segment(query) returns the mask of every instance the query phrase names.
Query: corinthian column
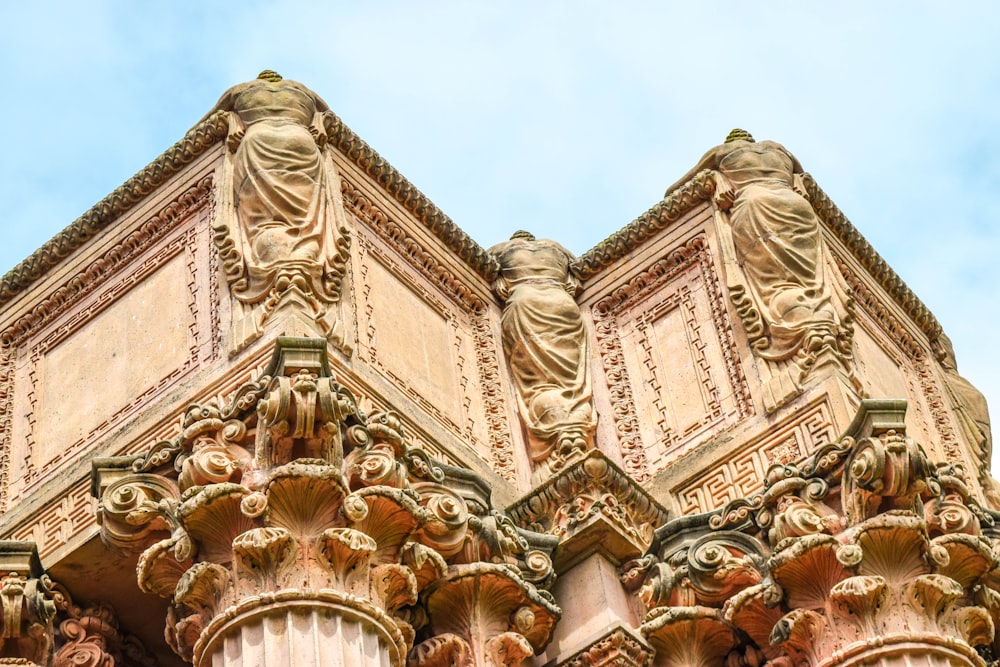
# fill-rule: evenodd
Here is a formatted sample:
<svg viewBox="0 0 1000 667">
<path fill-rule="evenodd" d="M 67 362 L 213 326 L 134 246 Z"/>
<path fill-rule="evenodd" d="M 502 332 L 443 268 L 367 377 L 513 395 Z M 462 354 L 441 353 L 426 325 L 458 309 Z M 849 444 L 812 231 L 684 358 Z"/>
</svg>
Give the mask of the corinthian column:
<svg viewBox="0 0 1000 667">
<path fill-rule="evenodd" d="M 533 585 L 517 575 L 518 555 L 510 550 L 517 541 L 490 539 L 492 515 L 474 516 L 464 495 L 447 487 L 445 469 L 419 450 L 407 446 L 399 418 L 391 412 L 363 415 L 350 392 L 329 375 L 325 339 L 280 339 L 270 366 L 259 380 L 242 388 L 225 404 L 192 405 L 176 438 L 160 443 L 136 460 L 103 460 L 94 466 L 103 539 L 117 548 L 142 551 L 137 570 L 140 589 L 171 599 L 165 636 L 176 653 L 199 667 L 285 665 L 384 667 L 403 665 L 416 637 L 425 642 L 437 632 L 430 622 L 447 574 L 481 557 L 512 562 L 500 569 L 533 613 L 530 653 L 541 649 L 560 611 Z M 489 496 L 476 499 L 475 507 L 489 515 Z"/>
</svg>

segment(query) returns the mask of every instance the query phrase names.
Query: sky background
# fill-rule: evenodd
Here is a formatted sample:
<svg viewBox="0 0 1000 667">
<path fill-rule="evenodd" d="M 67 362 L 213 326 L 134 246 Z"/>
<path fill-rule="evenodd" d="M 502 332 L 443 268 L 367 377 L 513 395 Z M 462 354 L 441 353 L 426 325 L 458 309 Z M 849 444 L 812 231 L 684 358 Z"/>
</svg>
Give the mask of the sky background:
<svg viewBox="0 0 1000 667">
<path fill-rule="evenodd" d="M 0 155 L 0 191 L 6 207 L 0 222 L 0 273 L 4 273 L 183 136 L 229 87 L 271 68 L 314 89 L 340 117 L 485 248 L 519 229 L 555 239 L 579 255 L 656 203 L 665 190 L 735 126 L 784 144 L 941 321 L 955 345 L 960 371 L 982 390 L 1000 414 L 1000 225 L 1000 45 L 1000 2 L 618 2 L 535 2 L 201 2 L 0 2 L 0 60 L 8 72 L 1 96 L 6 145 Z"/>
</svg>

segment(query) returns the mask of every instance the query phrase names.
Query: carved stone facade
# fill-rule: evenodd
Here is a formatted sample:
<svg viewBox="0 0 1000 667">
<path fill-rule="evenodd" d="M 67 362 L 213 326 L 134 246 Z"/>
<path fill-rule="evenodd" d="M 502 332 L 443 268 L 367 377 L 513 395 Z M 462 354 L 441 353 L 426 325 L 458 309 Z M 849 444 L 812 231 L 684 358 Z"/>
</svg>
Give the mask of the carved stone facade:
<svg viewBox="0 0 1000 667">
<path fill-rule="evenodd" d="M 229 90 L 185 138 L 1 279 L 0 291 L 0 663 L 53 667 L 327 665 L 438 667 L 561 666 L 834 667 L 877 663 L 988 667 L 1000 656 L 1000 496 L 989 473 L 990 420 L 983 396 L 961 376 L 940 325 L 783 147 L 742 134 L 712 151 L 651 209 L 581 257 L 522 232 L 487 252 L 351 131 L 306 87 L 269 72 Z"/>
</svg>

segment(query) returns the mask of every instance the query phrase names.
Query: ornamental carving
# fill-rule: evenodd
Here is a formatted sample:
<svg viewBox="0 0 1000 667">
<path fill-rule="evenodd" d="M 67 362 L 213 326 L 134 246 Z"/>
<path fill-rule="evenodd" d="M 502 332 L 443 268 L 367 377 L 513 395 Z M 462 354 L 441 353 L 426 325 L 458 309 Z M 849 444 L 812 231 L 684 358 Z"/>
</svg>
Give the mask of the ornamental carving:
<svg viewBox="0 0 1000 667">
<path fill-rule="evenodd" d="M 234 320 L 234 344 L 238 347 L 258 334 L 261 327 L 284 302 L 317 324 L 319 334 L 331 333 L 335 324 L 327 317 L 329 307 L 340 300 L 350 238 L 333 201 L 335 177 L 329 156 L 322 151 L 327 141 L 325 114 L 330 112 L 325 102 L 306 87 L 267 70 L 254 81 L 237 85 L 225 93 L 206 118 L 221 110 L 228 115 L 227 145 L 232 154 L 229 186 L 223 188 L 222 205 L 214 230 L 230 289 L 242 312 Z"/>
<path fill-rule="evenodd" d="M 972 453 L 973 459 L 979 461 L 978 472 L 979 481 L 995 509 L 1000 509 L 1000 494 L 989 470 L 992 453 L 992 436 L 989 412 L 986 400 L 982 393 L 958 372 L 954 350 L 950 339 L 943 332 L 932 344 L 937 359 L 944 373 L 944 384 L 948 401 L 956 418 L 959 428 L 966 440 L 973 448 Z"/>
<path fill-rule="evenodd" d="M 524 528 L 557 537 L 561 544 L 556 556 L 562 561 L 573 556 L 570 552 L 581 551 L 566 543 L 577 540 L 580 534 L 593 526 L 600 526 L 597 549 L 617 562 L 644 552 L 652 542 L 654 529 L 666 521 L 668 512 L 640 486 L 602 453 L 595 450 L 571 465 L 507 509 L 512 520 Z"/>
<path fill-rule="evenodd" d="M 530 233 L 521 231 L 514 234 L 509 241 L 494 246 L 489 252 L 499 261 L 500 269 L 493 288 L 504 302 L 501 324 L 504 351 L 511 370 L 519 413 L 528 438 L 530 458 L 535 466 L 533 479 L 542 481 L 593 447 L 593 434 L 597 421 L 592 401 L 588 336 L 575 296 L 581 286 L 569 268 L 574 256 L 553 241 L 536 239 Z"/>
<path fill-rule="evenodd" d="M 805 197 L 801 165 L 782 145 L 768 141 L 758 143 L 744 130 L 734 130 L 723 145 L 711 149 L 689 173 L 667 190 L 667 195 L 705 169 L 714 170 L 715 185 L 713 198 L 727 272 L 730 296 L 755 353 L 770 365 L 771 377 L 765 384 L 765 408 L 770 412 L 800 391 L 807 378 L 821 378 L 837 370 L 850 377 L 852 371 L 853 302 L 830 263 L 815 211 Z"/>
<path fill-rule="evenodd" d="M 659 528 L 648 554 L 622 566 L 622 583 L 637 596 L 645 615 L 640 630 L 656 651 L 655 665 L 796 665 L 927 664 L 980 665 L 991 662 L 997 650 L 996 623 L 1000 619 L 994 515 L 982 509 L 970 493 L 960 467 L 929 462 L 921 446 L 905 435 L 904 401 L 864 401 L 845 437 L 824 446 L 802 465 L 774 465 L 768 472 L 763 490 L 714 512 L 674 520 Z"/>
<path fill-rule="evenodd" d="M 196 665 L 208 665 L 234 643 L 244 642 L 244 661 L 286 654 L 285 635 L 314 651 L 302 628 L 321 627 L 324 634 L 361 633 L 389 664 L 455 662 L 465 665 L 512 665 L 543 649 L 561 612 L 545 589 L 553 580 L 551 554 L 557 539 L 517 528 L 508 517 L 491 508 L 488 485 L 470 472 L 437 462 L 409 444 L 399 417 L 390 411 L 363 414 L 354 395 L 330 375 L 326 340 L 279 338 L 272 362 L 259 379 L 242 387 L 229 402 L 190 406 L 175 438 L 160 442 L 141 457 L 100 462 L 95 471 L 101 493 L 99 515 L 103 539 L 111 546 L 140 554 L 137 572 L 140 590 L 171 599 L 167 622 L 167 641 L 180 656 Z M 248 649 L 242 633 L 262 633 L 263 645 Z M 463 625 L 453 610 L 466 609 L 481 622 Z M 350 651 L 350 642 L 340 642 L 336 650 Z"/>
<path fill-rule="evenodd" d="M 43 572 L 34 542 L 0 541 L 0 569 L 6 573 L 0 581 L 0 665 L 32 665 L 42 667 L 113 667 L 117 664 L 139 667 L 155 667 L 155 661 L 136 638 L 120 630 L 114 610 L 105 605 L 82 606 L 75 604 L 69 592 Z"/>
</svg>

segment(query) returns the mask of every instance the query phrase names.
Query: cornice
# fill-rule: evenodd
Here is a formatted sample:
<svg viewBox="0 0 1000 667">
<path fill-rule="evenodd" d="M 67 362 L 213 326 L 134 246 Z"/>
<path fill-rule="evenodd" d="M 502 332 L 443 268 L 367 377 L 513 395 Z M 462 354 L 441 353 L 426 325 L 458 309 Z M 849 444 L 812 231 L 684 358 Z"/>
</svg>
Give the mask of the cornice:
<svg viewBox="0 0 1000 667">
<path fill-rule="evenodd" d="M 219 112 L 206 119 L 191 129 L 183 138 L 44 244 L 0 279 L 0 305 L 5 304 L 41 277 L 115 220 L 138 204 L 142 199 L 208 150 L 228 133 L 228 124 L 224 112 Z"/>
<path fill-rule="evenodd" d="M 633 221 L 579 257 L 574 264 L 574 269 L 582 280 L 586 280 L 630 253 L 702 203 L 708 202 L 716 187 L 709 170 L 703 170 Z M 942 332 L 942 326 L 927 307 L 879 254 L 819 186 L 810 174 L 804 173 L 803 179 L 810 202 L 817 215 L 834 235 L 931 341 L 935 340 Z"/>
<path fill-rule="evenodd" d="M 715 183 L 710 170 L 703 170 L 686 183 L 623 228 L 608 237 L 593 248 L 577 258 L 573 265 L 574 272 L 584 281 L 621 259 L 702 203 L 707 202 L 714 191 Z"/>
<path fill-rule="evenodd" d="M 942 332 L 942 327 L 934 315 L 865 238 L 819 186 L 810 174 L 805 173 L 802 178 L 811 203 L 817 215 L 868 272 L 931 341 L 935 340 Z"/>
<path fill-rule="evenodd" d="M 397 170 L 348 127 L 340 118 L 331 112 L 327 117 L 326 126 L 329 142 L 349 159 L 411 213 L 455 254 L 487 281 L 493 281 L 499 269 L 497 261 L 460 228 Z"/>
<path fill-rule="evenodd" d="M 108 225 L 226 136 L 228 128 L 225 112 L 219 111 L 197 124 L 183 138 L 0 278 L 0 306 L 8 302 Z M 496 260 L 459 227 L 396 169 L 331 112 L 327 115 L 326 128 L 331 144 L 368 175 L 462 260 L 487 281 L 493 281 L 499 268 Z M 574 261 L 573 269 L 583 281 L 624 257 L 694 208 L 707 201 L 715 189 L 710 170 L 704 170 L 640 216 Z M 932 341 L 941 334 L 941 326 L 932 313 L 844 215 L 809 174 L 802 174 L 813 207 L 819 217 L 852 254 Z"/>
<path fill-rule="evenodd" d="M 227 136 L 228 124 L 225 112 L 218 111 L 194 127 L 179 141 L 12 269 L 0 279 L 0 305 L 6 303 L 41 277 L 112 222 L 135 206 L 147 195 Z M 369 176 L 471 268 L 488 281 L 494 280 L 499 265 L 492 257 L 399 172 L 356 134 L 333 113 L 327 117 L 326 127 L 330 143 Z"/>
</svg>

